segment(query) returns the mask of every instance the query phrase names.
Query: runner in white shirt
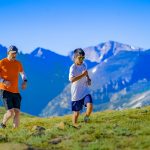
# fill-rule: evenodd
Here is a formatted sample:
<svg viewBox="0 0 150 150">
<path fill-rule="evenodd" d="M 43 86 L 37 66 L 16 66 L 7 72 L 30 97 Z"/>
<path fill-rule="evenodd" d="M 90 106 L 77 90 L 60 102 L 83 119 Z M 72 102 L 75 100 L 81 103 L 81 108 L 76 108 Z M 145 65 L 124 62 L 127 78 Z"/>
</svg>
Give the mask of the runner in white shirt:
<svg viewBox="0 0 150 150">
<path fill-rule="evenodd" d="M 77 121 L 80 111 L 81 109 L 82 111 L 83 106 L 86 106 L 87 108 L 86 113 L 84 119 L 85 122 L 87 122 L 89 121 L 89 117 L 93 109 L 92 100 L 92 98 L 89 92 L 88 86 L 91 85 L 91 80 L 88 75 L 87 68 L 84 62 L 83 61 L 85 57 L 84 58 L 85 54 L 84 51 L 80 48 L 74 50 L 74 63 L 70 68 L 69 75 L 69 79 L 72 83 L 71 88 L 72 101 L 72 105 L 73 117 L 72 116 L 73 125 L 76 127 L 78 127 Z"/>
</svg>

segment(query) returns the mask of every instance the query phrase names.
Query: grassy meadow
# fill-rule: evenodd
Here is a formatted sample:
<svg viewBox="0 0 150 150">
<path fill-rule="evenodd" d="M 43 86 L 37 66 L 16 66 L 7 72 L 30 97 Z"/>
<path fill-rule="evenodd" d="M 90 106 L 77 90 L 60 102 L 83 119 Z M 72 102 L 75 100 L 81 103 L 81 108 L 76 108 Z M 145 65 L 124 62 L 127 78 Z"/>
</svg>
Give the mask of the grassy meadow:
<svg viewBox="0 0 150 150">
<path fill-rule="evenodd" d="M 148 106 L 146 107 L 133 109 L 121 110 L 117 111 L 113 110 L 109 110 L 101 112 L 94 113 L 91 115 L 91 119 L 89 123 L 83 123 L 84 114 L 80 115 L 79 119 L 79 123 L 82 127 L 78 129 L 73 127 L 71 121 L 71 115 L 60 117 L 41 118 L 28 115 L 29 114 L 21 113 L 21 123 L 19 129 L 12 129 L 12 120 L 9 121 L 6 129 L 0 129 L 0 150 L 58 150 L 119 150 L 150 150 L 150 107 Z M 2 119 L 4 112 L 4 108 L 0 108 L 0 119 Z"/>
</svg>

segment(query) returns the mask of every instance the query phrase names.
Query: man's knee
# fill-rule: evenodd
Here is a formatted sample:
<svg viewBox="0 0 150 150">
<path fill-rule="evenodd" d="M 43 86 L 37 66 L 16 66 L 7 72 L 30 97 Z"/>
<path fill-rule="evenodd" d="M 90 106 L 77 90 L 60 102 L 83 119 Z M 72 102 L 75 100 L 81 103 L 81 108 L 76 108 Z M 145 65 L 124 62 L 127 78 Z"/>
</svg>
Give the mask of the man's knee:
<svg viewBox="0 0 150 150">
<path fill-rule="evenodd" d="M 6 115 L 9 117 L 13 117 L 14 115 L 14 110 L 12 109 L 8 110 L 7 109 Z"/>
<path fill-rule="evenodd" d="M 20 114 L 20 110 L 18 109 L 14 109 L 14 112 L 15 116 L 19 116 Z"/>
</svg>

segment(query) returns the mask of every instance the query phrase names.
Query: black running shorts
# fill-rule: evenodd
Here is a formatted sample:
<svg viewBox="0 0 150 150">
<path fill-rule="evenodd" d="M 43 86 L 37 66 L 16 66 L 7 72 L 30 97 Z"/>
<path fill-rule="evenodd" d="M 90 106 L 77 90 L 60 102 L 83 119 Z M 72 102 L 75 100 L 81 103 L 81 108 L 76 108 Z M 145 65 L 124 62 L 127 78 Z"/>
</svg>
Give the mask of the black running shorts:
<svg viewBox="0 0 150 150">
<path fill-rule="evenodd" d="M 1 97 L 4 105 L 7 111 L 8 110 L 14 108 L 20 109 L 21 103 L 21 97 L 20 93 L 13 93 L 8 91 L 2 90 L 0 91 L 1 93 Z"/>
</svg>

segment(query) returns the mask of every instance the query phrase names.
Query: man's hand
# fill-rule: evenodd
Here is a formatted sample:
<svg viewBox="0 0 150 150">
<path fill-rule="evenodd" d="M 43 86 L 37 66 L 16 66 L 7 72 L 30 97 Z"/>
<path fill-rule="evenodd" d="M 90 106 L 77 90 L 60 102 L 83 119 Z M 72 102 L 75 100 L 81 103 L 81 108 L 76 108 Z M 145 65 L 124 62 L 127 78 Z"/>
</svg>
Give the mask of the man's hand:
<svg viewBox="0 0 150 150">
<path fill-rule="evenodd" d="M 9 87 L 11 84 L 11 82 L 6 80 L 4 80 L 3 83 L 6 87 Z"/>
<path fill-rule="evenodd" d="M 23 91 L 25 88 L 26 90 L 27 84 L 27 82 L 25 81 L 23 81 L 22 86 Z"/>
</svg>

